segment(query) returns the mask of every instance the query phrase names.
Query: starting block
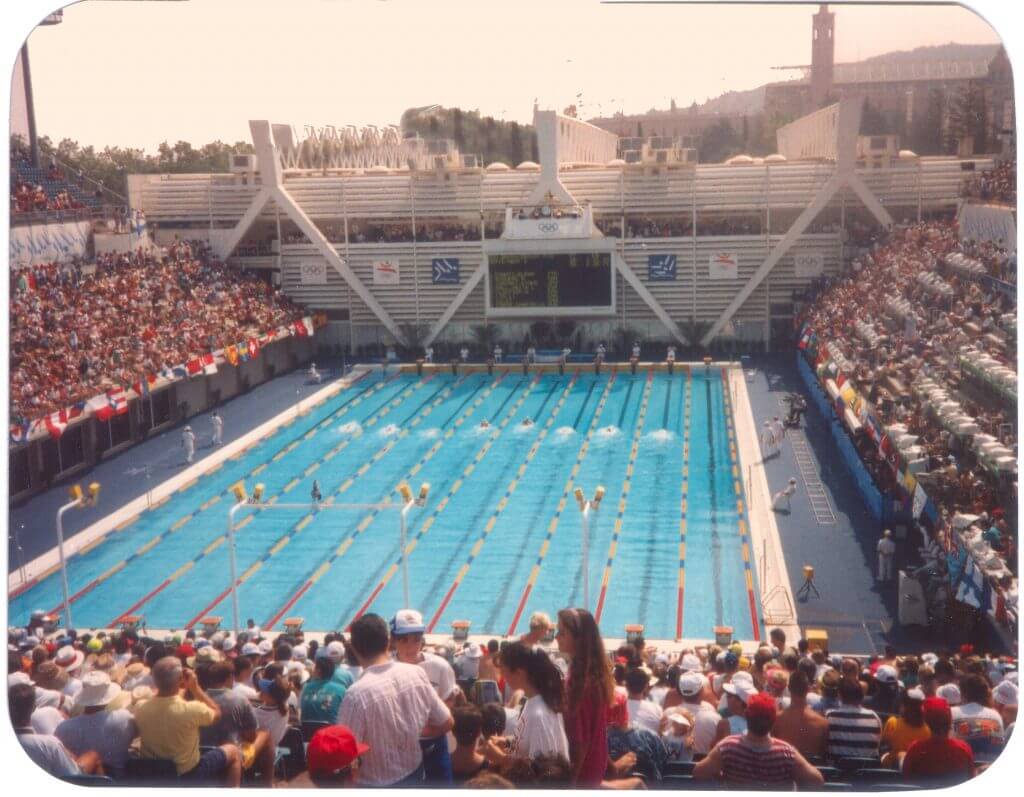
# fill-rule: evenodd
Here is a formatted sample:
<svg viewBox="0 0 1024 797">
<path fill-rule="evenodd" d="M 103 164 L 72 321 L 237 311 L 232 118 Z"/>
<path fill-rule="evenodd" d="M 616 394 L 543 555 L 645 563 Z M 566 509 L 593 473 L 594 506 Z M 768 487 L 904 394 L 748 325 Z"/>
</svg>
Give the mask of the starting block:
<svg viewBox="0 0 1024 797">
<path fill-rule="evenodd" d="M 219 628 L 222 620 L 222 616 L 207 616 L 200 619 L 199 623 L 201 624 L 204 633 L 215 633 Z"/>
<path fill-rule="evenodd" d="M 627 644 L 634 644 L 638 639 L 642 638 L 644 630 L 644 625 L 640 624 L 628 624 L 625 626 L 626 638 Z"/>
<path fill-rule="evenodd" d="M 456 620 L 452 622 L 452 637 L 455 642 L 463 642 L 468 639 L 471 622 L 467 620 Z"/>
<path fill-rule="evenodd" d="M 141 626 L 144 618 L 140 615 L 126 615 L 121 618 L 121 631 L 131 631 L 138 630 Z"/>
<path fill-rule="evenodd" d="M 717 646 L 725 648 L 731 646 L 733 639 L 733 628 L 728 626 L 716 626 L 714 629 L 715 643 Z"/>
<path fill-rule="evenodd" d="M 284 625 L 286 632 L 293 635 L 299 635 L 302 631 L 302 627 L 304 622 L 304 618 L 300 617 L 285 618 Z"/>
</svg>

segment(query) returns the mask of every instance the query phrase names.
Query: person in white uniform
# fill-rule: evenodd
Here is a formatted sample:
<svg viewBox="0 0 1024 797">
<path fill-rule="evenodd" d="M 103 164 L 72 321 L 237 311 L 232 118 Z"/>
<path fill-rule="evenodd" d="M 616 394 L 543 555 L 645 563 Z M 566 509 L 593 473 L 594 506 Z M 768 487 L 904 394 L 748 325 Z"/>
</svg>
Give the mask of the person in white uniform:
<svg viewBox="0 0 1024 797">
<path fill-rule="evenodd" d="M 321 374 L 317 370 L 315 362 L 311 362 L 311 364 L 308 373 L 308 378 L 311 383 L 321 384 L 322 378 Z"/>
<path fill-rule="evenodd" d="M 463 346 L 460 350 L 460 358 L 463 363 L 468 362 L 469 352 L 467 347 Z"/>
<path fill-rule="evenodd" d="M 878 562 L 878 581 L 885 582 L 892 580 L 893 576 L 893 564 L 896 547 L 895 543 L 892 538 L 892 533 L 889 529 L 885 529 L 883 535 L 877 544 Z"/>
<path fill-rule="evenodd" d="M 668 345 L 666 359 L 670 363 L 674 363 L 676 359 L 676 347 L 673 345 Z"/>
<path fill-rule="evenodd" d="M 186 426 L 182 435 L 182 445 L 185 451 L 186 460 L 186 464 L 191 464 L 194 459 L 196 438 L 191 426 Z"/>
<path fill-rule="evenodd" d="M 495 345 L 493 352 L 493 356 L 495 363 L 501 364 L 502 360 L 503 351 L 500 345 Z"/>
<path fill-rule="evenodd" d="M 427 346 L 425 350 L 425 363 L 432 364 L 434 360 L 434 350 L 432 346 Z"/>
<path fill-rule="evenodd" d="M 639 359 L 641 353 L 641 349 L 639 343 L 635 342 L 632 348 L 632 358 Z"/>
<path fill-rule="evenodd" d="M 788 482 L 787 486 L 773 496 L 772 505 L 772 510 L 779 511 L 784 507 L 788 513 L 791 509 L 791 496 L 796 492 L 797 481 L 795 477 L 791 477 Z"/>
<path fill-rule="evenodd" d="M 785 436 L 785 426 L 779 418 L 778 416 L 774 416 L 771 425 L 776 445 L 780 445 Z"/>
<path fill-rule="evenodd" d="M 764 458 L 774 455 L 776 442 L 774 432 L 769 421 L 765 419 L 761 436 L 763 451 Z"/>
<path fill-rule="evenodd" d="M 212 426 L 213 428 L 212 441 L 215 446 L 221 445 L 223 441 L 223 420 L 217 412 L 214 412 L 211 419 Z"/>
</svg>

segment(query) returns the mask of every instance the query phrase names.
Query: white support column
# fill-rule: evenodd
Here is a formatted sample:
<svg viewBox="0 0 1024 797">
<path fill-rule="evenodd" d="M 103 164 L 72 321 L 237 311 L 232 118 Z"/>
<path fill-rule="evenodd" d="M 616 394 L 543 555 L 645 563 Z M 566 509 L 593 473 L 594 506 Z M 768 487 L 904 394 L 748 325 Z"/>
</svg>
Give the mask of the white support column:
<svg viewBox="0 0 1024 797">
<path fill-rule="evenodd" d="M 813 200 L 796 219 L 794 223 L 751 278 L 737 294 L 701 341 L 702 345 L 708 346 L 780 260 L 796 242 L 816 216 L 828 203 L 839 189 L 842 179 L 838 173 L 830 177 L 818 192 Z"/>
<path fill-rule="evenodd" d="M 893 221 L 891 216 L 866 185 L 858 174 L 852 172 L 847 178 L 846 183 L 857 195 L 880 224 L 887 229 L 892 226 Z"/>
<path fill-rule="evenodd" d="M 230 254 L 246 234 L 266 205 L 272 195 L 272 189 L 267 186 L 263 186 L 232 231 L 230 236 L 218 247 L 211 238 L 215 256 L 221 261 L 225 261 Z"/>
<path fill-rule="evenodd" d="M 617 271 L 628 284 L 632 287 L 679 343 L 685 346 L 689 345 L 687 340 L 677 325 L 643 283 L 632 270 L 618 252 L 613 252 L 613 262 Z M 622 302 L 625 306 L 625 298 Z"/>
<path fill-rule="evenodd" d="M 451 319 L 458 308 L 462 305 L 484 276 L 486 267 L 486 255 L 484 259 L 463 286 L 457 295 L 445 310 L 430 331 L 423 342 L 424 347 L 431 345 Z"/>
</svg>

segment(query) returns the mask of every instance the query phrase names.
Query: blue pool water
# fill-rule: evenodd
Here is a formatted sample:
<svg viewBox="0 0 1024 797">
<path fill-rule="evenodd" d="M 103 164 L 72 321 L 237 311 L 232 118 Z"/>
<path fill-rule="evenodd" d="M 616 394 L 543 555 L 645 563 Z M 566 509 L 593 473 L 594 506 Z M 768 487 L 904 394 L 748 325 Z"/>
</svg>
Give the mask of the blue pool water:
<svg viewBox="0 0 1024 797">
<path fill-rule="evenodd" d="M 582 371 L 561 376 L 404 375 L 385 382 L 364 380 L 292 423 L 69 562 L 69 585 L 77 627 L 106 627 L 128 612 L 143 615 L 149 628 L 180 628 L 208 613 L 231 617 L 226 529 L 230 484 L 264 482 L 265 497 L 278 503 L 307 503 L 314 478 L 327 501 L 373 503 L 392 498 L 400 481 L 432 484 L 427 504 L 409 514 L 411 602 L 439 632 L 448 632 L 454 619 L 470 619 L 472 634 L 521 633 L 531 612 L 582 604 L 582 520 L 571 491 L 578 485 L 590 496 L 599 484 L 607 489 L 599 512 L 592 516 L 589 564 L 590 602 L 606 635 L 623 637 L 626 623 L 643 623 L 647 638 L 710 637 L 716 625 L 730 625 L 739 639 L 760 635 L 750 598 L 756 592 L 743 525 L 743 500 L 726 395 L 720 373 L 603 375 Z M 237 516 L 238 591 L 242 617 L 279 628 L 286 617 L 301 616 L 312 630 L 342 629 L 364 610 L 390 616 L 402 605 L 398 512 L 362 509 L 310 511 L 308 506 L 267 511 L 245 508 Z M 9 602 L 12 621 L 25 621 L 32 610 L 60 607 L 60 576 L 53 574 Z"/>
</svg>

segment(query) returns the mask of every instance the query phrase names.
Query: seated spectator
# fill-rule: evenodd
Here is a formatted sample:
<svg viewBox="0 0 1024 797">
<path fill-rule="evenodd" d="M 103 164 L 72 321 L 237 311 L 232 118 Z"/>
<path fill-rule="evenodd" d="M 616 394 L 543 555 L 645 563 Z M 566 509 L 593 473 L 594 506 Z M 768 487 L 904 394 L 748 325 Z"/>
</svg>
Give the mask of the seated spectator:
<svg viewBox="0 0 1024 797">
<path fill-rule="evenodd" d="M 661 733 L 663 729 L 663 711 L 658 705 L 648 698 L 649 675 L 641 669 L 635 667 L 626 674 L 626 685 L 628 696 L 627 705 L 631 725 L 643 727 L 654 733 Z"/>
<path fill-rule="evenodd" d="M 888 749 L 882 761 L 884 766 L 894 766 L 914 741 L 930 738 L 931 733 L 923 718 L 922 707 L 926 694 L 918 688 L 914 688 L 907 691 L 902 702 L 899 715 L 888 718 L 882 732 L 880 739 L 881 746 Z"/>
<path fill-rule="evenodd" d="M 136 708 L 135 717 L 141 742 L 140 753 L 143 758 L 169 759 L 173 761 L 179 777 L 191 781 L 206 783 L 218 780 L 227 786 L 238 787 L 241 776 L 241 760 L 237 746 L 230 744 L 222 745 L 199 755 L 199 729 L 213 724 L 221 719 L 221 708 L 200 687 L 193 670 L 182 667 L 180 660 L 174 657 L 165 657 L 156 662 L 151 673 L 158 694 Z"/>
<path fill-rule="evenodd" d="M 694 754 L 706 755 L 715 744 L 720 717 L 715 706 L 704 699 L 706 679 L 700 672 L 688 672 L 679 676 L 677 690 L 682 699 L 681 708 L 691 712 L 694 718 L 692 737 L 692 748 Z"/>
<path fill-rule="evenodd" d="M 206 668 L 207 694 L 220 708 L 221 714 L 219 721 L 200 729 L 200 745 L 207 747 L 214 747 L 226 744 L 234 745 L 240 750 L 243 770 L 249 770 L 255 766 L 260 773 L 265 785 L 270 786 L 274 781 L 275 746 L 271 744 L 268 731 L 258 728 L 256 716 L 253 707 L 245 697 L 234 690 L 234 668 L 230 662 L 217 662 Z"/>
<path fill-rule="evenodd" d="M 347 692 L 339 713 L 339 722 L 351 729 L 356 737 L 365 741 L 370 747 L 356 776 L 359 785 L 414 785 L 423 781 L 422 753 L 418 742 L 420 736 L 435 737 L 446 733 L 454 727 L 451 714 L 420 667 L 391 660 L 388 655 L 389 636 L 387 623 L 378 615 L 366 614 L 352 624 L 350 642 L 363 674 Z"/>
<path fill-rule="evenodd" d="M 318 650 L 315 658 L 313 675 L 302 688 L 300 703 L 300 716 L 303 722 L 310 721 L 336 723 L 341 703 L 347 690 L 352 685 L 352 678 L 347 672 L 341 671 L 341 679 L 335 679 L 338 669 L 328 650 L 324 647 Z"/>
<path fill-rule="evenodd" d="M 1008 741 L 1015 723 L 1018 707 L 1018 685 L 1008 680 L 1002 680 L 992 691 L 993 704 L 1003 720 L 1005 741 Z"/>
<path fill-rule="evenodd" d="M 749 697 L 745 707 L 746 733 L 730 735 L 718 743 L 704 759 L 694 765 L 693 778 L 700 780 L 719 778 L 730 784 L 738 786 L 771 786 L 777 788 L 791 788 L 795 785 L 814 787 L 825 782 L 821 772 L 807 761 L 801 753 L 788 743 L 772 737 L 771 730 L 777 718 L 776 701 L 768 695 L 755 693 Z"/>
<path fill-rule="evenodd" d="M 876 713 L 862 706 L 863 692 L 859 681 L 843 680 L 839 687 L 840 707 L 827 711 L 825 716 L 828 723 L 828 757 L 835 762 L 847 757 L 877 758 L 879 754 L 881 723 Z"/>
<path fill-rule="evenodd" d="M 318 730 L 311 739 L 306 750 L 307 770 L 289 782 L 290 787 L 344 788 L 355 785 L 357 772 L 362 758 L 369 750 L 369 746 L 358 741 L 350 729 L 342 725 L 334 725 Z"/>
<path fill-rule="evenodd" d="M 954 737 L 968 744 L 975 755 L 995 756 L 1002 751 L 1004 744 L 1004 729 L 1001 715 L 992 706 L 992 694 L 987 682 L 982 675 L 970 674 L 961 679 L 960 686 L 963 704 L 952 708 L 952 728 Z"/>
<path fill-rule="evenodd" d="M 482 715 L 478 707 L 471 705 L 457 707 L 453 711 L 453 734 L 456 746 L 451 755 L 453 781 L 456 785 L 464 783 L 488 768 L 489 762 L 478 748 L 481 739 Z"/>
<path fill-rule="evenodd" d="M 136 723 L 130 711 L 124 708 L 113 708 L 112 704 L 122 693 L 121 687 L 112 681 L 106 672 L 95 670 L 87 673 L 83 676 L 81 689 L 75 701 L 75 709 L 82 711 L 79 715 L 63 721 L 53 733 L 73 755 L 78 756 L 94 751 L 100 755 L 105 773 L 117 777 L 124 774 L 131 744 L 138 734 Z"/>
<path fill-rule="evenodd" d="M 806 674 L 798 670 L 790 674 L 788 684 L 790 699 L 788 707 L 780 712 L 772 729 L 773 736 L 790 744 L 806 757 L 824 758 L 827 750 L 829 723 L 826 718 L 808 706 L 809 681 Z"/>
<path fill-rule="evenodd" d="M 31 717 L 35 707 L 36 696 L 34 687 L 27 683 L 18 683 L 9 687 L 8 698 L 11 723 L 21 745 L 31 760 L 44 771 L 56 777 L 72 776 L 82 774 L 103 774 L 101 755 L 95 751 L 87 751 L 74 758 L 56 736 L 35 733 L 31 725 Z"/>
<path fill-rule="evenodd" d="M 278 661 L 265 667 L 255 675 L 259 693 L 259 702 L 255 710 L 257 726 L 268 733 L 272 747 L 277 748 L 289 728 L 289 701 L 292 696 L 292 689 L 285 672 L 284 666 Z"/>
<path fill-rule="evenodd" d="M 952 716 L 949 705 L 942 698 L 926 698 L 922 707 L 923 718 L 930 731 L 931 737 L 913 742 L 903 758 L 902 767 L 904 779 L 915 780 L 956 776 L 958 780 L 973 778 L 976 773 L 973 753 L 966 743 L 950 735 Z"/>
<path fill-rule="evenodd" d="M 616 780 L 634 771 L 641 773 L 646 777 L 653 780 L 660 780 L 669 758 L 669 748 L 661 736 L 642 727 L 630 727 L 626 694 L 617 690 L 614 697 L 614 706 L 608 711 L 606 779 Z"/>
</svg>

